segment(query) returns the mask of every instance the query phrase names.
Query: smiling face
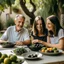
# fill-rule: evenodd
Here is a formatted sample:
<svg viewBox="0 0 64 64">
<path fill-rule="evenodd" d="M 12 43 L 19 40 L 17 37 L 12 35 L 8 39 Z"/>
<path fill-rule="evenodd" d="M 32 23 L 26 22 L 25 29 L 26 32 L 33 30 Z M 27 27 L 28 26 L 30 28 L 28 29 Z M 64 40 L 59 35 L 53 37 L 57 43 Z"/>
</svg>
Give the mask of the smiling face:
<svg viewBox="0 0 64 64">
<path fill-rule="evenodd" d="M 38 20 L 36 23 L 36 28 L 38 31 L 42 31 L 42 20 Z"/>
<path fill-rule="evenodd" d="M 32 30 L 34 35 L 45 34 L 45 30 L 46 31 L 44 19 L 40 16 L 36 16 L 38 17 L 35 17 L 35 20 L 33 25 L 33 29 Z"/>
<path fill-rule="evenodd" d="M 54 25 L 48 18 L 46 22 L 46 27 L 48 30 L 49 31 L 53 31 L 54 27 Z"/>
<path fill-rule="evenodd" d="M 15 19 L 16 29 L 18 31 L 20 31 L 22 28 L 24 24 L 25 19 L 22 17 L 20 15 L 17 19 L 16 21 Z"/>
</svg>

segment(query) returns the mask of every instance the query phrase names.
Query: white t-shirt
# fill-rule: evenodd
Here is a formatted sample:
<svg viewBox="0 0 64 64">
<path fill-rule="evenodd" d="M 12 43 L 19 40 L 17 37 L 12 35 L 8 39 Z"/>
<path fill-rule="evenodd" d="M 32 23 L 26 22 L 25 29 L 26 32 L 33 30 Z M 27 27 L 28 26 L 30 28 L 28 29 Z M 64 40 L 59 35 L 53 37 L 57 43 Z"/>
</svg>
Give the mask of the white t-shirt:
<svg viewBox="0 0 64 64">
<path fill-rule="evenodd" d="M 7 29 L 0 39 L 3 40 L 8 40 L 8 41 L 13 43 L 17 41 L 23 41 L 31 39 L 29 38 L 29 34 L 27 29 L 23 27 L 20 32 L 17 32 L 15 26 L 11 26 L 8 28 Z"/>
<path fill-rule="evenodd" d="M 58 33 L 58 36 L 54 37 L 56 36 L 50 37 L 50 40 L 52 44 L 56 44 L 59 43 L 59 40 L 64 37 L 64 29 L 60 29 Z"/>
</svg>

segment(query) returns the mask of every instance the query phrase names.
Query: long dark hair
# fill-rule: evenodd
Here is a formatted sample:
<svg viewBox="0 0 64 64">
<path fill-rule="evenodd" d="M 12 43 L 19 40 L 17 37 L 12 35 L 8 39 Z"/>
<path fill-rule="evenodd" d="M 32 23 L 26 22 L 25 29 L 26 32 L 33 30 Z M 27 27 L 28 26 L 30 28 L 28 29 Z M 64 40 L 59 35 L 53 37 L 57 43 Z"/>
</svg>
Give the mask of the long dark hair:
<svg viewBox="0 0 64 64">
<path fill-rule="evenodd" d="M 42 33 L 45 34 L 46 34 L 46 31 L 44 19 L 40 16 L 37 16 L 34 21 L 33 28 L 33 34 L 34 34 L 38 36 L 38 31 L 36 27 L 37 24 L 35 23 L 39 20 L 42 20 L 42 29 L 43 27 Z"/>
<path fill-rule="evenodd" d="M 48 19 L 54 24 L 56 31 L 55 37 L 56 36 L 57 36 L 60 29 L 62 28 L 58 19 L 57 16 L 53 15 L 50 16 L 46 18 Z"/>
</svg>

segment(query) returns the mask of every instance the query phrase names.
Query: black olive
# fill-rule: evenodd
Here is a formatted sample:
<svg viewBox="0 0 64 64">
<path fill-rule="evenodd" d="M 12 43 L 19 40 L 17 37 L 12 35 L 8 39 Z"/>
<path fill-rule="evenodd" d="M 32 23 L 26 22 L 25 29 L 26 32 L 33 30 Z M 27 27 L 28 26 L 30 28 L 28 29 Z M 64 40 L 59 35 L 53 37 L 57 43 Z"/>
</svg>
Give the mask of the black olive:
<svg viewBox="0 0 64 64">
<path fill-rule="evenodd" d="M 31 55 L 28 55 L 28 57 L 31 57 Z"/>
<path fill-rule="evenodd" d="M 37 54 L 36 54 L 34 55 L 33 56 L 33 57 L 37 57 Z"/>
</svg>

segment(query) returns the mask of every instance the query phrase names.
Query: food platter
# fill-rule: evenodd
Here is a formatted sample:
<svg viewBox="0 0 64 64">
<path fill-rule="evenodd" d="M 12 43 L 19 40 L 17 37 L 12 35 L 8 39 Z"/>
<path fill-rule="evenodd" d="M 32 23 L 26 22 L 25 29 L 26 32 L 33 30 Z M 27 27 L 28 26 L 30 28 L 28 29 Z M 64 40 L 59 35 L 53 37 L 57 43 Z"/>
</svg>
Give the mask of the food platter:
<svg viewBox="0 0 64 64">
<path fill-rule="evenodd" d="M 42 53 L 42 54 L 52 56 L 56 56 L 62 54 L 62 53 L 59 49 L 55 48 L 45 48 L 47 49 L 43 48 L 39 51 Z"/>
<path fill-rule="evenodd" d="M 44 52 L 41 52 L 42 54 L 52 56 L 60 55 L 62 53 L 60 52 L 53 53 L 52 51 L 52 53 L 46 52 L 48 53 Z"/>
<path fill-rule="evenodd" d="M 12 52 L 16 54 L 17 55 L 22 55 L 24 53 L 28 52 L 25 48 L 21 47 L 22 48 L 15 48 Z"/>
<path fill-rule="evenodd" d="M 42 54 L 38 52 L 27 52 L 29 53 L 25 53 L 22 55 L 25 59 L 30 60 L 34 60 L 41 59 L 42 58 Z"/>
</svg>

